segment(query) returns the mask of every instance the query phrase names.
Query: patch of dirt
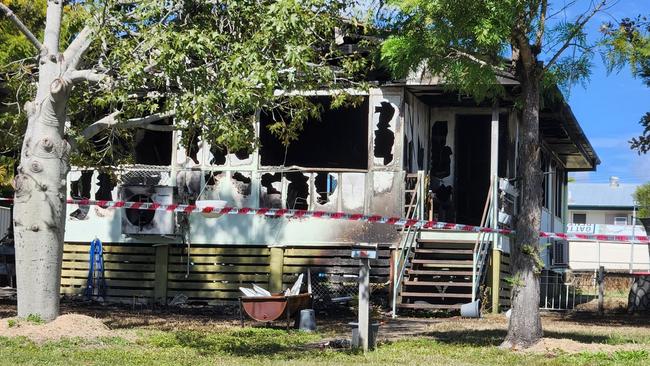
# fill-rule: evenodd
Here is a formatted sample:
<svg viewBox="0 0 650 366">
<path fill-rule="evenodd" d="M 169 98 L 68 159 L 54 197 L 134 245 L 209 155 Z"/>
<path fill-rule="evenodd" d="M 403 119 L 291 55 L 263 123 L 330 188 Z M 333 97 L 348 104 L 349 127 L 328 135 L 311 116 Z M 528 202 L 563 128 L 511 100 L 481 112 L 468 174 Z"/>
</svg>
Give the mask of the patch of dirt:
<svg viewBox="0 0 650 366">
<path fill-rule="evenodd" d="M 635 344 L 612 345 L 599 343 L 582 343 L 571 339 L 563 338 L 544 338 L 531 347 L 520 352 L 533 353 L 542 353 L 552 355 L 559 353 L 601 352 L 612 353 L 617 351 L 646 349 L 647 345 Z"/>
<path fill-rule="evenodd" d="M 111 330 L 101 320 L 81 314 L 65 314 L 46 324 L 40 324 L 32 323 L 23 319 L 11 318 L 6 318 L 0 319 L 0 336 L 9 337 L 15 337 L 24 336 L 38 343 L 53 340 L 60 340 L 64 338 L 81 338 L 87 340 L 113 336 Z"/>
<path fill-rule="evenodd" d="M 625 313 L 627 310 L 627 298 L 611 298 L 605 297 L 603 305 L 603 308 L 605 312 Z M 586 303 L 576 305 L 576 311 L 596 313 L 598 310 L 598 299 L 594 299 Z"/>
</svg>

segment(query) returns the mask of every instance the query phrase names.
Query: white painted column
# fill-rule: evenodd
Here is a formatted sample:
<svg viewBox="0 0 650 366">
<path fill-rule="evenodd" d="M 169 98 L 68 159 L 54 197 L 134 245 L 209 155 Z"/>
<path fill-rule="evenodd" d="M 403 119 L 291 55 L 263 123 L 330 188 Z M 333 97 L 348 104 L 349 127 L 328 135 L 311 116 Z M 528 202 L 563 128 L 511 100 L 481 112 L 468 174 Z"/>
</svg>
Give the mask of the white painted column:
<svg viewBox="0 0 650 366">
<path fill-rule="evenodd" d="M 498 101 L 493 104 L 492 110 L 491 133 L 491 142 L 490 171 L 490 177 L 492 184 L 495 184 L 492 197 L 493 201 L 493 209 L 491 213 L 492 217 L 492 228 L 498 228 L 498 198 L 499 194 L 498 187 L 498 175 L 499 153 L 499 105 Z M 497 244 L 499 240 L 499 235 L 496 234 L 492 237 L 494 238 L 493 249 L 497 249 Z"/>
<path fill-rule="evenodd" d="M 493 104 L 492 110 L 491 129 L 491 147 L 490 170 L 490 175 L 494 176 L 498 175 L 498 164 L 499 158 L 498 154 L 499 150 L 499 105 L 498 101 Z"/>
<path fill-rule="evenodd" d="M 369 346 L 369 329 L 370 325 L 369 320 L 370 283 L 369 282 L 370 266 L 368 258 L 362 258 L 361 263 L 358 280 L 359 280 L 358 322 L 359 344 L 362 348 L 364 353 L 368 352 Z"/>
<path fill-rule="evenodd" d="M 492 216 L 492 228 L 498 229 L 498 216 L 499 206 L 498 202 L 499 194 L 498 182 L 499 142 L 499 102 L 495 101 L 492 108 L 491 131 L 491 142 L 490 171 L 490 181 L 493 186 L 492 193 L 492 212 L 487 213 Z M 498 313 L 500 305 L 499 303 L 500 281 L 500 263 L 501 259 L 500 252 L 500 235 L 496 233 L 491 235 L 492 241 L 492 258 L 493 262 L 492 271 L 493 282 L 492 295 L 492 301 L 493 313 Z"/>
</svg>

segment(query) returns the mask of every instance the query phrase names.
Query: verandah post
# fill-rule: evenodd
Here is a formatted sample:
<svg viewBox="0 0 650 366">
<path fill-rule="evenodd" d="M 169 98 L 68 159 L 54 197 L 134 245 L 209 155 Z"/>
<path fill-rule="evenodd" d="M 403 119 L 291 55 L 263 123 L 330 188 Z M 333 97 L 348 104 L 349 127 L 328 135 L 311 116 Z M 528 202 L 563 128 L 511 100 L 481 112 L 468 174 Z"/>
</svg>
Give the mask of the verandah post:
<svg viewBox="0 0 650 366">
<path fill-rule="evenodd" d="M 283 274 L 284 254 L 284 248 L 280 247 L 270 247 L 269 268 L 269 284 L 268 284 L 270 292 L 282 292 L 282 278 Z"/>
<path fill-rule="evenodd" d="M 163 305 L 167 305 L 168 264 L 169 245 L 157 245 L 155 248 L 155 271 L 154 294 L 154 302 Z"/>
<path fill-rule="evenodd" d="M 499 201 L 499 179 L 498 175 L 499 159 L 499 102 L 495 101 L 492 106 L 491 127 L 491 141 L 490 178 L 492 181 L 492 212 L 488 213 L 491 217 L 492 228 L 499 229 L 498 219 Z M 499 313 L 500 272 L 501 258 L 500 248 L 498 246 L 500 238 L 499 234 L 495 233 L 491 235 L 492 243 L 492 313 Z M 481 294 L 477 294 L 479 298 Z"/>
</svg>

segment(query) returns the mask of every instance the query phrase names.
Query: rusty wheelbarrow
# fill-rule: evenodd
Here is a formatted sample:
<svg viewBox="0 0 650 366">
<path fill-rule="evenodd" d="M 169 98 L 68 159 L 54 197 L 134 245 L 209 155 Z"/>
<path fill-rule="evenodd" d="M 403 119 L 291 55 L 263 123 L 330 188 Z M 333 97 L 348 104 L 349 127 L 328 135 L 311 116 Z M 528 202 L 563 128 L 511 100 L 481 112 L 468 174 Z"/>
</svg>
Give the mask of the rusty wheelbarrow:
<svg viewBox="0 0 650 366">
<path fill-rule="evenodd" d="M 301 310 L 310 308 L 312 304 L 312 293 L 304 293 L 302 294 L 294 295 L 274 294 L 270 296 L 243 296 L 239 298 L 240 310 L 240 315 L 241 325 L 244 326 L 244 312 L 251 318 L 257 321 L 264 322 L 269 322 L 285 318 L 287 322 L 287 329 L 289 328 L 291 318 Z"/>
</svg>

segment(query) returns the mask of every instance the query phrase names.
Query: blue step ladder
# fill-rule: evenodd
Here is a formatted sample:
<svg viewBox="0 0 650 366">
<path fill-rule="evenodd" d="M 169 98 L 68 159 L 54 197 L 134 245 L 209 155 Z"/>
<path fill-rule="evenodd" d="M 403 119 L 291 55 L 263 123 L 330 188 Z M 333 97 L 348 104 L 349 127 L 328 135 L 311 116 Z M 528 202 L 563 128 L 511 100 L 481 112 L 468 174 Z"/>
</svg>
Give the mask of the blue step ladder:
<svg viewBox="0 0 650 366">
<path fill-rule="evenodd" d="M 99 239 L 95 238 L 90 244 L 89 270 L 88 275 L 86 288 L 84 292 L 84 297 L 89 300 L 104 301 L 106 293 L 106 284 L 104 274 L 104 269 L 103 250 L 102 243 Z"/>
</svg>

